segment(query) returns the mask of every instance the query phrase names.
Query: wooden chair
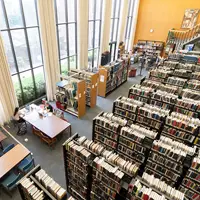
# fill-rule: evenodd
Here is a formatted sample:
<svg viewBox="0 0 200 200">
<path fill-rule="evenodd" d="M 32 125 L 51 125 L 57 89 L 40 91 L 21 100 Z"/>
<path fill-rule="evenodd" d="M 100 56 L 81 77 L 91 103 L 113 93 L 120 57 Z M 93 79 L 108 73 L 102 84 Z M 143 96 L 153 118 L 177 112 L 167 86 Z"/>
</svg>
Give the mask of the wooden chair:
<svg viewBox="0 0 200 200">
<path fill-rule="evenodd" d="M 53 147 L 53 146 L 57 141 L 57 139 L 55 138 L 51 138 L 47 136 L 40 132 L 41 136 L 40 137 L 41 141 L 47 143 L 49 147 Z"/>
<path fill-rule="evenodd" d="M 38 135 L 36 136 L 41 137 L 41 131 L 35 127 L 33 126 L 32 125 L 32 130 L 33 134 Z"/>
</svg>

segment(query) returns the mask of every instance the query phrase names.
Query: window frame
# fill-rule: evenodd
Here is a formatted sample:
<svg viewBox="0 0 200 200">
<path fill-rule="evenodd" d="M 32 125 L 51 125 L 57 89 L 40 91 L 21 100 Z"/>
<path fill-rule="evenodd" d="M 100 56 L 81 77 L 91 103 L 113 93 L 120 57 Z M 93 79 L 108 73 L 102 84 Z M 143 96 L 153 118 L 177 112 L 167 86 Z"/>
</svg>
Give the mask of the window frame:
<svg viewBox="0 0 200 200">
<path fill-rule="evenodd" d="M 90 48 L 88 47 L 88 54 L 91 50 L 92 52 L 92 70 L 95 66 L 94 65 L 95 58 L 94 60 L 95 56 L 94 57 L 95 53 L 95 50 L 98 49 L 97 61 L 97 65 L 96 67 L 98 68 L 100 46 L 101 37 L 102 23 L 103 6 L 103 0 L 93 0 L 94 2 L 93 6 L 94 5 L 93 9 L 94 13 L 94 19 L 89 19 L 89 14 L 88 17 L 88 45 L 89 47 L 89 24 L 92 23 L 93 31 L 93 35 L 92 48 Z M 97 23 L 95 22 L 99 22 L 99 32 L 98 36 L 99 38 L 98 42 L 98 46 L 95 46 L 95 40 L 96 36 L 95 38 L 96 33 L 95 35 L 96 25 Z M 100 1 L 100 19 L 97 19 L 96 10 L 97 12 L 97 1 Z M 90 12 L 90 6 L 88 9 L 88 12 Z M 88 61 L 88 65 L 89 67 L 89 63 Z"/>
<path fill-rule="evenodd" d="M 131 27 L 133 20 L 133 15 L 135 4 L 135 0 L 129 0 L 129 6 L 127 18 L 125 33 L 125 38 L 124 36 L 125 44 L 125 50 L 128 51 L 129 43 L 131 36 Z M 130 27 L 129 24 L 129 20 L 130 22 Z M 129 27 L 129 31 L 128 29 Z"/>
<path fill-rule="evenodd" d="M 74 11 L 75 9 L 74 18 L 74 22 L 69 22 L 68 19 L 68 1 L 71 1 L 69 0 L 64 0 L 65 8 L 65 22 L 59 23 L 58 20 L 58 16 L 57 1 L 59 0 L 55 0 L 54 3 L 55 10 L 56 24 L 57 37 L 58 45 L 59 60 L 60 68 L 60 75 L 62 72 L 61 62 L 64 60 L 67 60 L 68 67 L 67 71 L 71 70 L 70 69 L 70 57 L 75 57 L 76 63 L 76 69 L 78 68 L 77 65 L 78 61 L 77 42 L 77 0 L 74 0 Z M 66 56 L 61 58 L 60 47 L 59 30 L 59 25 L 65 25 L 66 31 L 66 39 L 67 45 L 66 50 L 67 48 L 67 54 Z M 75 53 L 74 55 L 70 55 L 69 49 L 69 30 L 68 28 L 70 24 L 74 24 L 75 26 Z"/>
<path fill-rule="evenodd" d="M 112 5 L 111 18 L 110 20 L 113 22 L 112 25 L 110 32 L 110 40 L 111 44 L 112 42 L 116 42 L 118 37 L 119 32 L 119 28 L 120 14 L 120 10 L 122 2 L 121 0 L 114 0 L 112 1 Z M 117 20 L 116 35 L 116 40 L 113 39 L 114 35 L 115 35 L 114 31 L 115 27 L 115 23 Z M 118 12 L 116 17 L 116 13 L 114 11 L 116 10 L 117 2 L 118 1 L 119 1 L 119 7 Z"/>
<path fill-rule="evenodd" d="M 25 95 L 22 82 L 20 75 L 26 72 L 30 71 L 31 72 L 32 82 L 33 80 L 34 95 L 35 97 L 33 101 L 40 98 L 41 98 L 45 95 L 46 95 L 46 84 L 45 87 L 45 93 L 43 96 L 39 95 L 36 82 L 35 80 L 34 69 L 36 69 L 42 67 L 44 72 L 44 65 L 42 48 L 40 31 L 39 28 L 38 10 L 37 7 L 37 0 L 33 0 L 34 2 L 35 9 L 36 13 L 36 19 L 37 25 L 31 26 L 27 26 L 26 21 L 24 9 L 23 0 L 19 0 L 20 12 L 22 19 L 23 26 L 22 27 L 14 28 L 10 28 L 8 17 L 8 15 L 5 4 L 4 0 L 0 0 L 0 5 L 2 8 L 3 13 L 5 20 L 6 28 L 2 29 L 0 29 L 1 33 L 6 32 L 8 36 L 9 41 L 12 53 L 16 71 L 15 73 L 12 73 L 10 69 L 11 77 L 16 76 L 17 76 L 18 79 L 21 92 L 22 104 L 19 103 L 20 106 L 23 106 L 28 103 L 32 102 L 32 101 L 26 102 L 25 99 Z M 27 55 L 29 60 L 30 68 L 28 69 L 23 70 L 19 70 L 19 68 L 16 54 L 16 50 L 14 45 L 13 38 L 11 32 L 14 30 L 22 30 L 24 34 L 25 43 L 27 48 Z M 33 62 L 32 60 L 30 43 L 28 35 L 28 30 L 32 29 L 33 28 L 37 28 L 39 41 L 40 47 L 41 61 L 42 65 L 33 66 Z M 44 80 L 44 85 L 45 83 L 45 72 L 44 74 L 43 72 Z"/>
</svg>

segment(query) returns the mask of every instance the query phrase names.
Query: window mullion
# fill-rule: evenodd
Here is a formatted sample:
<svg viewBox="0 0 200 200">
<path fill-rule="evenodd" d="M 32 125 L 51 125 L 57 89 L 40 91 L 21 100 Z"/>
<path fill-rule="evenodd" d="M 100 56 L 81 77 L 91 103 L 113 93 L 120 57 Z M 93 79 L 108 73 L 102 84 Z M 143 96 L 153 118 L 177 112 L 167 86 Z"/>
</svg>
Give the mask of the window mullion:
<svg viewBox="0 0 200 200">
<path fill-rule="evenodd" d="M 13 43 L 11 33 L 8 19 L 6 10 L 5 5 L 3 0 L 2 2 L 2 6 L 5 18 L 6 26 L 7 24 L 8 32 L 7 30 L 9 38 L 12 52 L 15 64 L 18 77 L 18 79 L 21 91 L 23 104 L 24 104 L 25 100 L 24 102 L 25 97 L 24 99 L 24 94 L 22 86 L 22 84 L 21 80 L 19 76 L 19 71 L 18 64 L 16 58 L 16 56 Z"/>
<path fill-rule="evenodd" d="M 19 0 L 20 4 L 22 19 L 24 26 L 25 27 L 24 30 L 25 37 L 27 49 L 29 60 L 30 65 L 31 69 L 30 71 L 31 71 L 32 76 L 33 80 L 33 84 L 35 93 L 35 99 L 37 96 L 37 90 L 36 86 L 35 79 L 33 71 L 33 65 L 31 56 L 30 47 L 29 41 L 28 39 L 28 35 L 26 27 L 26 21 L 25 19 L 23 7 L 22 0 Z"/>
<path fill-rule="evenodd" d="M 69 57 L 70 56 L 69 49 L 69 38 L 68 23 L 68 5 L 67 7 L 68 3 L 68 0 L 65 0 L 65 10 L 66 24 L 66 38 L 67 42 L 66 40 L 67 46 L 67 56 Z M 68 72 L 70 69 L 70 62 L 68 58 Z"/>
</svg>

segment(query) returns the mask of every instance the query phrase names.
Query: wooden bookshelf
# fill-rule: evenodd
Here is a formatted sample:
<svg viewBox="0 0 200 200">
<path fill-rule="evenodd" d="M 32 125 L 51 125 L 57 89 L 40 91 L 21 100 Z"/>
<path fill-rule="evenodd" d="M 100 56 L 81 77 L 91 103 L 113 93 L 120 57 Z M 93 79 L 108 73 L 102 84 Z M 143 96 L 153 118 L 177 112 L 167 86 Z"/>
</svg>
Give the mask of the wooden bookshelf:
<svg viewBox="0 0 200 200">
<path fill-rule="evenodd" d="M 56 84 L 57 86 L 57 92 L 55 95 L 56 104 L 57 108 L 58 108 L 75 116 L 79 118 L 85 115 L 86 109 L 86 99 L 85 95 L 86 85 L 85 80 L 79 80 L 69 77 L 71 78 L 66 78 L 67 80 L 64 79 Z M 76 104 L 76 108 L 75 109 L 74 104 Z M 69 91 L 71 92 L 66 92 Z M 73 98 L 72 96 L 73 94 Z M 69 97 L 70 95 L 70 99 Z"/>
<path fill-rule="evenodd" d="M 73 78 L 78 78 L 80 80 L 85 80 L 86 82 L 86 88 L 85 92 L 86 96 L 86 105 L 92 108 L 96 106 L 97 97 L 98 81 L 98 77 L 99 77 L 98 73 L 95 73 L 89 72 L 82 70 L 76 70 L 74 69 L 69 72 L 71 75 L 72 73 Z"/>
<path fill-rule="evenodd" d="M 67 196 L 66 190 L 61 197 L 56 196 L 56 193 L 53 192 L 49 186 L 47 187 L 36 178 L 35 175 L 41 169 L 40 165 L 37 165 L 37 166 L 24 176 L 17 184 L 18 189 L 22 200 L 31 200 L 33 199 L 29 192 L 28 193 L 28 189 L 24 188 L 21 183 L 23 183 L 24 180 L 28 178 L 29 179 L 33 182 L 32 185 L 36 186 L 37 189 L 39 189 L 39 191 L 43 192 L 44 196 L 44 199 L 53 200 L 64 200 L 68 197 Z"/>
<path fill-rule="evenodd" d="M 99 67 L 99 75 L 98 92 L 98 96 L 105 97 L 117 88 L 127 81 L 128 71 L 129 63 L 125 61 L 121 60 L 113 62 L 108 65 L 102 66 Z"/>
</svg>

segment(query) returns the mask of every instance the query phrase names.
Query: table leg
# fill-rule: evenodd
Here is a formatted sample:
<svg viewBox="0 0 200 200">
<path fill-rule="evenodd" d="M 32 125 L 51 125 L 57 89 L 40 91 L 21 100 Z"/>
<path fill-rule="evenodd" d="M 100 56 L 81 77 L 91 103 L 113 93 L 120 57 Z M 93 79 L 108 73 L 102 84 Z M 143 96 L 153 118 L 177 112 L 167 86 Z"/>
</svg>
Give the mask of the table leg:
<svg viewBox="0 0 200 200">
<path fill-rule="evenodd" d="M 4 149 L 2 143 L 0 141 L 0 148 L 3 150 Z"/>
</svg>

